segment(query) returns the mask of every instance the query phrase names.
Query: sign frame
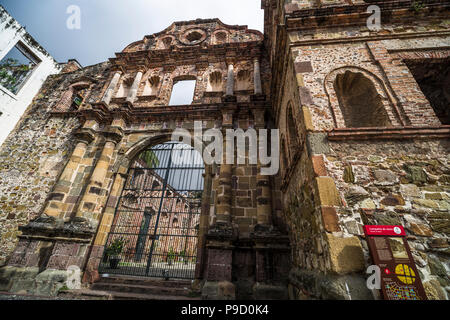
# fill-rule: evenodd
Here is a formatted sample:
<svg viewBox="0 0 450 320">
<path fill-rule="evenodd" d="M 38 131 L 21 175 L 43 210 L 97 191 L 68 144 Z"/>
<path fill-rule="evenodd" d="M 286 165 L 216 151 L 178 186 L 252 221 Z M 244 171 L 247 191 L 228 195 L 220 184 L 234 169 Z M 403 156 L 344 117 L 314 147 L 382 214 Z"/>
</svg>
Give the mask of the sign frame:
<svg viewBox="0 0 450 320">
<path fill-rule="evenodd" d="M 374 264 L 380 268 L 380 282 L 382 297 L 386 300 L 428 300 L 421 281 L 419 272 L 416 266 L 409 246 L 406 237 L 406 233 L 403 227 L 398 225 L 364 225 L 364 232 L 369 249 L 370 256 Z"/>
</svg>

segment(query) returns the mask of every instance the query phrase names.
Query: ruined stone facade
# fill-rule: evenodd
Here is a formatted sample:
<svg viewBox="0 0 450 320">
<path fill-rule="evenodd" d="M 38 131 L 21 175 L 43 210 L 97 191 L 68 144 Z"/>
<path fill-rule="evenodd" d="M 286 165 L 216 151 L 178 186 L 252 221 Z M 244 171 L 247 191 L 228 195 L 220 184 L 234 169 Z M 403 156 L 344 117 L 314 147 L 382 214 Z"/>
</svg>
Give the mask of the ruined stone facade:
<svg viewBox="0 0 450 320">
<path fill-rule="evenodd" d="M 131 164 L 144 148 L 167 141 L 175 127 L 193 131 L 195 119 L 203 121 L 203 129 L 280 129 L 280 172 L 274 176 L 259 175 L 261 165 L 229 164 L 205 166 L 195 276 L 204 298 L 349 299 L 379 298 L 365 287 L 365 270 L 371 263 L 362 228 L 364 224 L 400 224 L 404 226 L 429 299 L 447 299 L 448 277 L 450 189 L 448 105 L 450 38 L 447 1 L 421 1 L 421 7 L 413 1 L 290 1 L 262 0 L 265 16 L 265 34 L 242 27 L 225 25 L 217 19 L 176 22 L 163 31 L 131 44 L 107 62 L 66 73 L 49 77 L 17 128 L 0 150 L 1 214 L 1 248 L 0 291 L 56 294 L 67 277 L 67 268 L 72 265 L 80 266 L 85 284 L 99 279 L 98 268 Z M 191 105 L 168 106 L 174 83 L 184 80 L 197 80 Z M 379 4 L 382 19 L 381 30 L 371 31 L 366 26 L 368 4 Z"/>
</svg>

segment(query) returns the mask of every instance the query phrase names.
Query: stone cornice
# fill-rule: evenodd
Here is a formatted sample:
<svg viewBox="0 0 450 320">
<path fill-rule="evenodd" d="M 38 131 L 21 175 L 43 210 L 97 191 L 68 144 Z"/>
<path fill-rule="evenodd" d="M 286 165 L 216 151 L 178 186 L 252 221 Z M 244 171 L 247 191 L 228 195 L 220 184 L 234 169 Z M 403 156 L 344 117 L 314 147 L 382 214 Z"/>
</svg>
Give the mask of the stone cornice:
<svg viewBox="0 0 450 320">
<path fill-rule="evenodd" d="M 331 141 L 364 140 L 379 140 L 416 139 L 427 139 L 432 138 L 436 139 L 441 138 L 450 138 L 450 125 L 444 125 L 437 127 L 413 127 L 409 126 L 405 127 L 395 127 L 373 128 L 337 128 L 329 132 L 328 133 L 328 140 Z"/>
<path fill-rule="evenodd" d="M 110 122 L 113 118 L 118 116 L 123 118 L 128 123 L 145 119 L 162 119 L 167 118 L 171 119 L 180 118 L 204 118 L 205 116 L 218 117 L 220 118 L 221 110 L 232 107 L 238 110 L 256 108 L 269 110 L 271 107 L 270 102 L 265 100 L 256 100 L 258 101 L 240 102 L 229 102 L 210 104 L 198 104 L 171 106 L 134 107 L 129 104 L 121 104 L 118 108 L 109 109 L 102 103 L 94 104 L 92 109 L 86 109 L 78 111 L 74 111 L 63 113 L 61 112 L 54 115 L 66 115 L 79 116 L 82 120 L 93 119 L 100 123 Z"/>
<path fill-rule="evenodd" d="M 125 66 L 129 69 L 136 69 L 140 66 L 153 67 L 158 67 L 172 65 L 180 65 L 216 62 L 221 62 L 232 59 L 241 61 L 247 58 L 251 60 L 261 55 L 263 50 L 263 41 L 252 41 L 246 42 L 229 43 L 225 45 L 205 46 L 200 45 L 185 47 L 177 47 L 173 49 L 161 50 L 145 50 L 134 52 L 124 52 L 116 53 L 116 57 L 108 59 L 117 69 Z"/>
<path fill-rule="evenodd" d="M 398 34 L 375 35 L 366 36 L 362 36 L 346 37 L 327 39 L 319 39 L 307 40 L 291 41 L 290 46 L 291 47 L 310 45 L 318 45 L 316 44 L 325 45 L 330 44 L 356 42 L 377 41 L 395 39 L 409 39 L 413 38 L 434 37 L 450 36 L 450 30 L 448 31 L 441 31 L 421 32 Z M 417 50 L 444 49 L 441 47 L 437 48 L 415 49 L 413 50 Z M 402 49 L 397 51 L 407 51 Z"/>
<path fill-rule="evenodd" d="M 414 17 L 418 13 L 412 8 L 413 0 L 397 0 L 395 1 L 373 1 L 361 4 L 330 6 L 326 6 L 318 8 L 302 9 L 295 4 L 287 4 L 285 7 L 285 17 L 287 28 L 313 28 L 319 25 L 324 26 L 328 25 L 333 26 L 337 25 L 341 26 L 358 22 L 365 24 L 368 18 L 371 14 L 366 12 L 369 5 L 377 5 L 384 13 L 383 22 L 388 22 L 391 18 L 395 18 L 399 16 L 406 17 Z M 437 12 L 442 15 L 447 11 L 450 6 L 450 1 L 446 0 L 424 0 L 420 2 L 425 6 L 418 11 L 422 13 L 425 12 L 429 13 L 433 12 Z"/>
</svg>

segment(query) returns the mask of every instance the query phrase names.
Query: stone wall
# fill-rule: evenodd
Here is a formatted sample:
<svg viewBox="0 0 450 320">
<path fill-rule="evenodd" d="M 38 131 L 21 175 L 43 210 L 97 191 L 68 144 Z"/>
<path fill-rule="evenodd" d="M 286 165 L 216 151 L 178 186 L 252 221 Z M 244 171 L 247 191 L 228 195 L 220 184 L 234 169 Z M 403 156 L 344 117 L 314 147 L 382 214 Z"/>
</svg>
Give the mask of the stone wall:
<svg viewBox="0 0 450 320">
<path fill-rule="evenodd" d="M 291 299 L 372 299 L 378 295 L 369 291 L 365 283 L 365 269 L 372 264 L 362 230 L 362 224 L 400 224 L 405 226 L 429 299 L 446 299 L 448 284 L 448 152 L 449 128 L 442 125 L 432 104 L 420 87 L 410 68 L 411 63 L 444 63 L 448 60 L 449 26 L 443 11 L 425 6 L 419 10 L 413 10 L 407 2 L 400 4 L 394 1 L 375 2 L 382 8 L 381 30 L 369 30 L 366 26 L 367 15 L 363 15 L 369 4 L 364 1 L 267 1 L 262 2 L 266 11 L 265 22 L 272 68 L 272 103 L 277 125 L 280 129 L 281 169 L 284 220 L 289 230 L 293 264 L 289 277 Z"/>
<path fill-rule="evenodd" d="M 72 116 L 58 117 L 50 114 L 51 107 L 58 102 L 62 94 L 72 81 L 82 76 L 90 75 L 101 78 L 108 64 L 100 64 L 76 72 L 52 76 L 47 79 L 39 93 L 28 108 L 15 129 L 3 144 L 0 150 L 0 236 L 0 264 L 4 264 L 17 243 L 18 227 L 24 225 L 41 214 L 45 203 L 72 152 L 75 143 L 73 134 L 80 124 L 78 118 Z"/>
<path fill-rule="evenodd" d="M 445 299 L 446 295 L 445 288 L 449 286 L 448 271 L 450 267 L 449 263 L 450 201 L 449 193 L 450 191 L 448 154 L 450 149 L 449 140 L 408 140 L 404 141 L 374 141 L 370 143 L 358 142 L 331 142 L 330 153 L 326 156 L 325 165 L 327 170 L 336 183 L 343 205 L 339 210 L 338 215 L 342 234 L 358 236 L 367 251 L 367 245 L 364 239 L 362 229 L 362 224 L 403 225 L 407 231 L 407 238 L 429 298 Z M 371 263 L 366 259 L 366 264 Z"/>
</svg>

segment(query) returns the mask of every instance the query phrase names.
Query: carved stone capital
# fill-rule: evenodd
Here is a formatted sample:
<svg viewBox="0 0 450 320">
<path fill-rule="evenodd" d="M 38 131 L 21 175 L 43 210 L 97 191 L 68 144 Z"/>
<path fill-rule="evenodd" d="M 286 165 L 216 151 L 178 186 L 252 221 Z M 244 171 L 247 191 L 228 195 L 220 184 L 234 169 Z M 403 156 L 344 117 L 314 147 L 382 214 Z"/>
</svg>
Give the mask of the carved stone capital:
<svg viewBox="0 0 450 320">
<path fill-rule="evenodd" d="M 92 129 L 82 128 L 83 129 L 79 129 L 74 135 L 75 137 L 78 141 L 86 143 L 88 146 L 95 138 L 95 133 Z"/>
</svg>

